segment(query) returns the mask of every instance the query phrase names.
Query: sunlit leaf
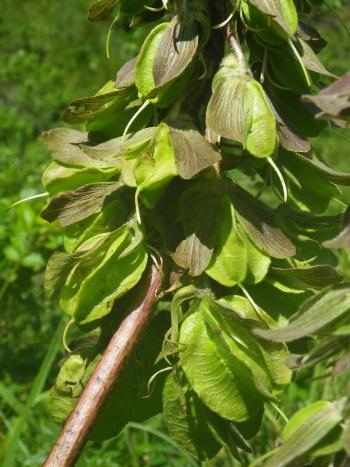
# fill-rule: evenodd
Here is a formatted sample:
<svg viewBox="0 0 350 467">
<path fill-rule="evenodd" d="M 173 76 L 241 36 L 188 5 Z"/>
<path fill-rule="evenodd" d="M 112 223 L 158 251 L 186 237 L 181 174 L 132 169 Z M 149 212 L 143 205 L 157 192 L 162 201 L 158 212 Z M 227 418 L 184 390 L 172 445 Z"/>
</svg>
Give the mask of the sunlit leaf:
<svg viewBox="0 0 350 467">
<path fill-rule="evenodd" d="M 138 90 L 145 98 L 150 97 L 156 97 L 150 94 L 154 91 L 156 87 L 153 70 L 154 64 L 163 35 L 167 30 L 170 23 L 165 22 L 156 26 L 147 37 L 143 44 L 137 59 L 136 66 L 135 82 Z"/>
<path fill-rule="evenodd" d="M 138 160 L 134 169 L 134 175 L 136 183 L 140 191 L 142 199 L 148 207 L 153 208 L 161 195 L 166 186 L 177 173 L 174 151 L 170 141 L 169 132 L 169 127 L 163 122 L 157 129 L 151 142 L 150 147 L 146 149 Z"/>
<path fill-rule="evenodd" d="M 115 89 L 113 81 L 108 81 L 94 96 L 90 96 L 77 99 L 71 102 L 69 106 L 62 115 L 63 119 L 69 123 L 76 123 L 85 122 L 99 115 L 113 107 L 113 109 L 123 109 L 137 96 L 134 90 L 129 88 L 119 89 Z"/>
<path fill-rule="evenodd" d="M 135 82 L 135 77 L 137 57 L 136 55 L 135 57 L 124 64 L 118 71 L 116 77 L 115 87 L 118 89 L 125 88 L 132 86 Z"/>
<path fill-rule="evenodd" d="M 170 128 L 170 139 L 174 150 L 177 170 L 180 177 L 186 179 L 190 179 L 206 168 L 219 162 L 221 158 L 220 155 L 206 139 L 195 130 L 183 130 L 172 128 Z"/>
<path fill-rule="evenodd" d="M 65 228 L 64 244 L 66 251 L 71 252 L 77 249 L 82 244 L 92 237 L 100 236 L 102 234 L 112 232 L 118 228 L 127 221 L 129 213 L 128 205 L 121 196 L 119 198 L 111 200 L 105 203 L 101 212 L 87 218 L 77 223 L 75 223 Z"/>
<path fill-rule="evenodd" d="M 291 372 L 286 363 L 289 354 L 287 348 L 284 344 L 273 342 L 264 341 L 259 339 L 252 344 L 253 340 L 245 341 L 244 333 L 240 332 L 238 327 L 237 336 L 241 336 L 242 341 L 246 343 L 247 347 L 251 349 L 258 349 L 258 353 L 263 360 L 274 388 L 278 390 L 282 387 L 290 383 L 291 379 Z M 216 302 L 216 306 L 224 307 L 217 310 L 230 320 L 232 320 L 249 328 L 254 324 L 264 328 L 276 329 L 277 325 L 273 318 L 261 308 L 255 309 L 247 298 L 237 295 L 230 295 L 222 298 Z M 241 323 L 236 319 L 237 315 L 242 319 Z"/>
<path fill-rule="evenodd" d="M 291 319 L 286 327 L 276 330 L 269 330 L 255 329 L 255 333 L 267 339 L 278 341 L 285 341 L 287 342 L 296 340 L 308 335 L 316 333 L 329 324 L 349 311 L 350 307 L 350 285 L 344 284 L 327 289 L 319 293 L 307 301 L 301 306 L 296 315 Z"/>
<path fill-rule="evenodd" d="M 292 243 L 278 227 L 273 212 L 264 204 L 242 189 L 236 184 L 232 189 L 232 193 L 231 198 L 239 220 L 244 229 L 254 244 L 265 254 L 277 258 L 286 258 L 295 255 L 296 249 Z"/>
<path fill-rule="evenodd" d="M 216 417 L 201 402 L 193 391 L 188 387 L 181 385 L 180 381 L 177 381 L 173 375 L 169 375 L 164 386 L 163 397 L 163 403 L 165 422 L 172 438 L 184 449 L 200 460 L 210 459 L 218 452 L 221 447 L 217 440 L 214 437 L 209 427 L 210 419 Z"/>
<path fill-rule="evenodd" d="M 292 289 L 303 290 L 308 289 L 321 290 L 327 286 L 341 282 L 343 278 L 337 273 L 335 269 L 327 265 L 320 265 L 307 268 L 282 268 L 272 267 L 270 270 L 270 275 L 273 279 L 275 284 L 280 283 Z"/>
<path fill-rule="evenodd" d="M 269 16 L 274 21 L 286 32 L 289 37 L 296 33 L 298 21 L 297 12 L 293 1 L 289 0 L 247 0 L 249 4 L 255 7 L 265 15 Z"/>
<path fill-rule="evenodd" d="M 84 185 L 97 183 L 106 182 L 115 175 L 120 172 L 120 168 L 116 166 L 107 169 L 103 168 L 89 167 L 81 168 L 65 167 L 53 162 L 45 171 L 42 178 L 42 182 L 45 188 L 51 195 L 77 189 L 84 186 Z"/>
<path fill-rule="evenodd" d="M 162 35 L 154 61 L 153 66 L 153 75 L 155 87 L 160 87 L 178 77 L 187 67 L 193 59 L 196 53 L 198 45 L 199 37 L 197 23 L 185 20 L 181 21 L 179 17 L 174 17 L 169 26 Z"/>
<path fill-rule="evenodd" d="M 270 258 L 259 251 L 251 242 L 235 218 L 235 213 L 229 198 L 225 197 L 220 204 L 220 216 L 218 245 L 214 251 L 214 255 L 210 264 L 206 271 L 209 276 L 221 284 L 230 287 L 242 282 L 256 283 L 261 281 L 266 275 L 268 271 L 270 263 Z"/>
<path fill-rule="evenodd" d="M 246 366 L 229 351 L 224 350 L 215 344 L 215 332 L 207 325 L 203 315 L 202 307 L 206 305 L 202 302 L 194 303 L 191 314 L 182 323 L 180 334 L 180 344 L 182 348 L 180 355 L 180 362 L 191 385 L 202 401 L 212 410 L 227 419 L 235 421 L 243 421 L 253 417 L 256 412 L 262 410 L 262 400 L 254 386 L 250 373 Z"/>
<path fill-rule="evenodd" d="M 311 406 L 305 408 L 295 414 L 284 429 L 283 434 L 285 440 L 282 445 L 272 457 L 266 462 L 266 467 L 282 467 L 288 465 L 293 461 L 297 459 L 312 448 L 336 426 L 342 420 L 341 409 L 342 402 L 340 401 L 333 403 L 319 401 Z"/>
<path fill-rule="evenodd" d="M 50 222 L 52 222 L 57 219 L 63 227 L 82 220 L 96 213 L 101 211 L 104 202 L 107 196 L 120 188 L 120 182 L 103 182 L 105 183 L 88 184 L 78 189 L 59 194 L 52 197 L 48 206 L 42 211 L 41 216 Z"/>
<path fill-rule="evenodd" d="M 147 256 L 144 246 L 124 225 L 110 235 L 99 251 L 99 255 L 95 252 L 87 262 L 80 262 L 69 275 L 61 293 L 60 304 L 63 310 L 78 322 L 85 323 L 101 318 L 110 312 L 115 300 L 133 288 L 140 280 L 147 263 Z"/>
</svg>

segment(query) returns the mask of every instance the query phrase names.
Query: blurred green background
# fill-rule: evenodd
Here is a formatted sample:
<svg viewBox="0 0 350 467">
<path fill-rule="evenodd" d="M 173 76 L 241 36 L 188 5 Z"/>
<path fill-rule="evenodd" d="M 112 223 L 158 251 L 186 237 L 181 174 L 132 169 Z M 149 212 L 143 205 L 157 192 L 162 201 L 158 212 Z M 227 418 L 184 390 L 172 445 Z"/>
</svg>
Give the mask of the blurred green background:
<svg viewBox="0 0 350 467">
<path fill-rule="evenodd" d="M 114 79 L 117 70 L 125 60 L 132 57 L 144 35 L 143 30 L 130 34 L 122 29 L 112 35 L 110 60 L 105 59 L 104 46 L 107 24 L 90 24 L 85 17 L 89 0 L 1 0 L 0 20 L 0 193 L 0 363 L 0 461 L 2 466 L 41 466 L 59 429 L 50 419 L 46 411 L 47 393 L 57 371 L 57 363 L 62 356 L 61 334 L 64 321 L 55 303 L 47 300 L 43 288 L 43 273 L 48 256 L 61 245 L 60 232 L 39 218 L 39 213 L 46 201 L 38 200 L 9 209 L 10 204 L 19 199 L 42 192 L 41 175 L 50 160 L 40 140 L 41 131 L 62 125 L 60 113 L 71 99 L 93 93 L 108 79 Z M 180 466 L 197 465 L 168 439 L 161 419 L 157 417 L 144 426 L 132 425 L 126 428 L 119 437 L 102 444 L 92 443 L 85 448 L 78 466 Z M 310 20 L 330 43 L 320 56 L 328 68 L 339 76 L 350 68 L 350 36 L 338 18 L 350 29 L 350 5 L 348 0 L 328 0 L 331 10 L 325 6 Z M 350 171 L 350 131 L 328 130 L 313 143 L 326 161 L 334 167 Z M 316 384 L 311 395 L 303 386 L 301 377 L 301 383 L 296 382 L 285 396 L 291 413 L 300 405 L 326 392 L 329 397 L 337 393 L 337 385 Z M 277 422 L 268 423 L 257 443 L 273 445 Z M 205 465 L 238 465 L 223 452 L 218 459 Z M 350 202 L 350 193 L 345 193 L 345 199 Z"/>
</svg>

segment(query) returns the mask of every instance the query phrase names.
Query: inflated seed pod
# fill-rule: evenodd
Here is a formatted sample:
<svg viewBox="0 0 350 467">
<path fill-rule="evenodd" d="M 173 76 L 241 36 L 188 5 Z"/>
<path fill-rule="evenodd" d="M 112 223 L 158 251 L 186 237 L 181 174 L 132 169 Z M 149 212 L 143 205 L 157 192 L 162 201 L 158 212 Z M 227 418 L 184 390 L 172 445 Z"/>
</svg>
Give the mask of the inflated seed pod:
<svg viewBox="0 0 350 467">
<path fill-rule="evenodd" d="M 254 80 L 250 71 L 242 60 L 238 60 L 234 55 L 225 57 L 218 72 L 214 78 L 212 88 L 212 95 L 208 105 L 206 119 L 208 127 L 216 133 L 226 138 L 237 141 L 254 156 L 263 158 L 271 156 L 276 149 L 277 139 L 276 118 L 261 84 Z"/>
</svg>

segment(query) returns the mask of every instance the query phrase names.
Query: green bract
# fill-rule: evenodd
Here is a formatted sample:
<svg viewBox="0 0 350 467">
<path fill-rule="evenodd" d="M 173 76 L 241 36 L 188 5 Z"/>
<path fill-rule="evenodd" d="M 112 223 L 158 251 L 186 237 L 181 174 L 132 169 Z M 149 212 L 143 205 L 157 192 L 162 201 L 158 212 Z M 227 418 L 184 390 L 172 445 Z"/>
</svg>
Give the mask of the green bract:
<svg viewBox="0 0 350 467">
<path fill-rule="evenodd" d="M 238 346 L 230 337 L 230 330 L 219 331 L 222 319 L 218 313 L 211 310 L 206 302 L 194 302 L 190 314 L 182 324 L 179 341 L 183 349 L 180 353 L 180 362 L 191 385 L 200 398 L 212 410 L 216 412 L 224 418 L 234 421 L 242 422 L 254 417 L 258 411 L 262 411 L 264 398 L 255 386 L 253 379 L 253 368 L 247 364 L 246 360 L 250 360 L 249 356 L 243 358 Z M 258 368 L 258 364 L 251 363 L 254 369 Z"/>
<path fill-rule="evenodd" d="M 236 218 L 233 206 L 228 197 L 225 197 L 221 202 L 220 216 L 221 222 L 219 228 L 219 236 L 218 245 L 215 251 L 211 262 L 206 271 L 208 275 L 221 284 L 225 286 L 230 287 L 243 282 L 256 283 L 262 281 L 267 274 L 271 261 L 269 257 L 260 252 L 250 240 Z"/>
<path fill-rule="evenodd" d="M 174 83 L 173 81 L 177 78 L 186 70 L 191 63 L 196 53 L 198 45 L 198 32 L 196 23 L 192 23 L 187 21 L 181 22 L 175 17 L 171 23 L 162 23 L 155 27 L 146 39 L 142 47 L 136 63 L 135 74 L 135 84 L 140 94 L 143 98 L 148 99 L 162 107 L 170 105 L 176 98 L 182 90 L 188 78 L 185 74 L 183 78 Z"/>
<path fill-rule="evenodd" d="M 223 137 L 237 141 L 243 145 L 251 154 L 257 157 L 270 157 L 275 150 L 277 141 L 276 119 L 262 87 L 252 76 L 246 65 L 230 55 L 224 59 L 218 72 L 213 81 L 213 93 L 208 105 L 206 122 L 209 128 Z"/>
<path fill-rule="evenodd" d="M 94 244 L 95 237 L 91 238 L 78 247 L 78 251 L 83 251 L 93 244 L 92 250 L 86 259 L 82 259 L 70 272 L 61 292 L 60 302 L 62 309 L 76 321 L 84 323 L 98 319 L 109 313 L 115 300 L 130 290 L 140 279 L 147 263 L 147 255 L 143 245 L 136 239 L 137 232 L 132 232 L 125 225 L 110 234 L 102 234 L 102 243 Z M 108 270 L 108 278 L 106 276 Z"/>
<path fill-rule="evenodd" d="M 242 8 L 247 21 L 251 27 L 255 29 L 260 37 L 267 42 L 273 44 L 280 43 L 281 39 L 285 40 L 289 37 L 293 37 L 297 30 L 298 22 L 298 15 L 293 0 L 244 0 L 242 3 Z"/>
<path fill-rule="evenodd" d="M 163 396 L 164 415 L 170 435 L 181 447 L 199 459 L 203 460 L 212 458 L 222 447 L 214 435 L 212 426 L 208 427 L 208 422 L 212 417 L 215 421 L 215 415 L 208 410 L 200 401 L 194 392 L 188 387 L 182 385 L 175 376 L 171 375 L 167 378 L 164 389 Z"/>
<path fill-rule="evenodd" d="M 142 198 L 147 206 L 153 208 L 161 195 L 163 190 L 173 177 L 177 175 L 175 156 L 169 135 L 169 127 L 165 124 L 161 124 L 156 131 L 150 146 L 138 159 L 134 171 L 134 175 L 136 184 L 141 193 Z"/>
<path fill-rule="evenodd" d="M 101 440 L 116 436 L 129 421 L 142 421 L 163 411 L 166 426 L 175 443 L 198 460 L 208 460 L 224 448 L 243 465 L 253 464 L 256 450 L 267 466 L 302 465 L 341 465 L 349 448 L 349 401 L 315 401 L 292 416 L 288 422 L 273 420 L 284 390 L 302 382 L 305 391 L 321 376 L 339 376 L 349 367 L 350 289 L 340 267 L 346 255 L 330 249 L 350 249 L 350 216 L 339 187 L 350 185 L 350 175 L 327 166 L 313 148 L 313 141 L 327 125 L 327 118 L 340 127 L 349 124 L 350 74 L 325 87 L 335 76 L 324 68 L 317 55 L 326 44 L 315 29 L 304 22 L 310 2 L 287 0 L 146 0 L 97 0 L 89 7 L 89 20 L 96 21 L 115 16 L 110 32 L 118 22 L 133 29 L 150 23 L 140 48 L 95 95 L 74 99 L 63 113 L 63 120 L 80 128 L 57 128 L 43 133 L 43 140 L 53 159 L 42 178 L 49 199 L 41 217 L 62 227 L 64 250 L 55 252 L 48 261 L 44 282 L 49 296 L 58 295 L 61 308 L 71 319 L 77 336 L 69 345 L 73 351 L 64 361 L 50 396 L 50 412 L 61 423 L 68 415 L 95 368 L 109 340 L 126 315 L 142 300 L 151 264 L 163 270 L 163 289 L 157 294 L 157 306 L 146 331 L 97 419 L 91 438 Z M 262 423 L 272 432 L 270 421 L 277 430 L 274 452 L 265 452 L 266 442 L 248 442 L 258 434 Z M 303 368 L 301 376 L 291 374 Z"/>
</svg>

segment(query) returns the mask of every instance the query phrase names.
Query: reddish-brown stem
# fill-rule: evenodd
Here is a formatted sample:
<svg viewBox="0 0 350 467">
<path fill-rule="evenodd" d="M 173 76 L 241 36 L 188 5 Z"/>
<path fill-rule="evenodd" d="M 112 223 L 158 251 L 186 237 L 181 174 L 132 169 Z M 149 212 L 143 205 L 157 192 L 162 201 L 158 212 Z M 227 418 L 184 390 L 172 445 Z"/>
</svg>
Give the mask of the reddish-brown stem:
<svg viewBox="0 0 350 467">
<path fill-rule="evenodd" d="M 129 314 L 125 318 L 113 336 L 100 361 L 82 393 L 75 407 L 66 422 L 44 465 L 46 467 L 68 467 L 74 465 L 88 437 L 90 431 L 106 398 L 116 381 L 125 363 L 131 354 L 156 302 L 162 281 L 162 272 L 153 266 L 147 289 L 141 304 Z"/>
<path fill-rule="evenodd" d="M 239 44 L 236 38 L 234 37 L 230 24 L 227 24 L 226 29 L 226 37 L 228 42 L 232 49 L 235 53 L 239 62 L 244 63 L 244 55 L 240 45 Z"/>
</svg>

